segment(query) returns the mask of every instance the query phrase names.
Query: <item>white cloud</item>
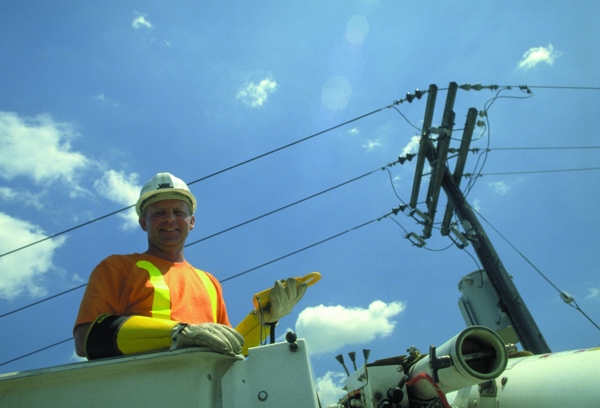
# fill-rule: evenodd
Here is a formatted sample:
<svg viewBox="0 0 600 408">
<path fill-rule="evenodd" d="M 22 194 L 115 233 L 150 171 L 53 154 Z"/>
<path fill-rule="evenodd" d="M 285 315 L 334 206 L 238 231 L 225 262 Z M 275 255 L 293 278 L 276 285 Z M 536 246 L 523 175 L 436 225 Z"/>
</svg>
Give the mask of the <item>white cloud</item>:
<svg viewBox="0 0 600 408">
<path fill-rule="evenodd" d="M 139 15 L 141 16 L 136 17 L 133 22 L 132 25 L 133 28 L 138 29 L 143 27 L 144 28 L 152 29 L 153 25 L 147 20 L 146 19 L 144 15 Z"/>
<path fill-rule="evenodd" d="M 342 389 L 346 375 L 345 373 L 328 371 L 324 376 L 316 379 L 316 386 L 320 400 L 322 406 L 328 406 L 337 403 L 339 400 L 345 393 Z"/>
<path fill-rule="evenodd" d="M 519 68 L 528 69 L 534 67 L 540 63 L 545 63 L 552 66 L 556 58 L 560 57 L 562 53 L 558 51 L 555 51 L 553 45 L 549 43 L 548 47 L 535 47 L 530 49 L 523 54 L 523 59 L 519 63 Z"/>
<path fill-rule="evenodd" d="M 0 258 L 0 298 L 11 300 L 16 298 L 25 292 L 34 297 L 44 296 L 47 292 L 41 285 L 42 275 L 54 269 L 52 258 L 56 249 L 60 247 L 65 241 L 65 237 L 59 237 L 41 243 L 22 250 L 18 254 L 10 254 Z M 46 237 L 43 231 L 38 227 L 27 222 L 0 212 L 0 253 L 5 253 Z"/>
<path fill-rule="evenodd" d="M 495 192 L 501 195 L 505 195 L 510 189 L 511 188 L 502 181 L 497 182 L 488 184 L 495 190 Z"/>
<path fill-rule="evenodd" d="M 85 283 L 86 281 L 80 277 L 77 273 L 74 273 L 71 279 L 72 282 L 78 284 Z"/>
<path fill-rule="evenodd" d="M 366 144 L 365 144 L 361 146 L 367 150 L 367 152 L 371 152 L 373 150 L 378 147 L 381 147 L 382 145 L 379 140 L 380 139 L 373 140 L 375 141 L 368 140 Z"/>
<path fill-rule="evenodd" d="M 119 104 L 110 99 L 103 94 L 98 94 L 100 95 L 93 96 L 93 100 L 94 99 L 103 103 L 109 104 L 110 105 L 114 107 L 118 107 L 119 105 Z"/>
<path fill-rule="evenodd" d="M 586 299 L 593 299 L 598 298 L 599 293 L 600 295 L 600 290 L 596 288 L 588 288 L 589 293 L 586 297 Z"/>
<path fill-rule="evenodd" d="M 35 195 L 28 191 L 18 191 L 14 189 L 4 186 L 0 186 L 0 201 L 15 203 L 22 203 L 26 205 L 31 206 L 39 210 L 43 208 L 43 205 L 40 199 L 40 196 Z"/>
<path fill-rule="evenodd" d="M 403 149 L 401 155 L 402 156 L 406 156 L 406 154 L 411 153 L 415 153 L 418 151 L 420 143 L 420 135 L 414 135 L 409 142 Z"/>
<path fill-rule="evenodd" d="M 404 310 L 405 306 L 400 302 L 393 302 L 388 304 L 378 300 L 371 303 L 367 309 L 357 308 L 347 308 L 343 306 L 327 306 L 321 305 L 304 309 L 300 314 L 296 322 L 296 332 L 306 339 L 312 353 L 319 354 L 334 351 L 346 345 L 350 345 L 367 343 L 379 337 L 386 337 L 393 332 L 395 325 L 390 319 Z"/>
<path fill-rule="evenodd" d="M 104 173 L 102 178 L 94 182 L 94 186 L 98 194 L 116 203 L 126 206 L 133 204 L 137 201 L 141 187 L 138 183 L 138 175 L 134 173 L 126 175 L 122 172 L 117 172 L 113 170 L 109 170 Z M 118 214 L 118 216 L 126 221 L 122 228 L 130 230 L 138 227 L 138 218 L 134 207 Z"/>
<path fill-rule="evenodd" d="M 353 128 L 348 131 L 348 133 L 349 133 L 353 135 L 359 134 L 360 132 L 361 131 L 357 128 Z"/>
<path fill-rule="evenodd" d="M 34 118 L 21 118 L 16 113 L 8 112 L 0 112 L 0 175 L 6 179 L 11 179 L 18 176 L 25 176 L 34 179 L 37 183 L 61 180 L 72 182 L 80 170 L 85 168 L 91 163 L 83 154 L 71 151 L 71 142 L 77 135 L 71 126 L 67 124 L 54 122 L 49 115 L 39 115 Z M 78 186 L 73 185 L 73 191 L 77 190 Z"/>
<path fill-rule="evenodd" d="M 252 107 L 260 107 L 266 102 L 268 94 L 274 92 L 277 88 L 277 82 L 267 78 L 260 81 L 256 86 L 253 81 L 242 87 L 236 96 L 236 99 L 240 100 L 244 103 Z"/>
</svg>

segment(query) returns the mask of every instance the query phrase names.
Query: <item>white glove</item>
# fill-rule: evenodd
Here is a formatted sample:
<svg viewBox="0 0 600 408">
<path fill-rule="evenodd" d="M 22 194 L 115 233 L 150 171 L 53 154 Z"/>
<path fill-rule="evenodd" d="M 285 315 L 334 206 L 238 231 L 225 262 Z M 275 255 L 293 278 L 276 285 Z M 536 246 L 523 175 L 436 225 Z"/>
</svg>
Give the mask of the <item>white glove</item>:
<svg viewBox="0 0 600 408">
<path fill-rule="evenodd" d="M 278 321 L 283 317 L 289 314 L 297 302 L 302 298 L 308 287 L 307 283 L 302 282 L 298 284 L 294 278 L 287 278 L 285 288 L 280 280 L 276 281 L 273 288 L 270 293 L 270 305 L 263 309 L 262 308 L 263 321 L 267 323 L 273 323 Z"/>
<path fill-rule="evenodd" d="M 219 353 L 233 356 L 233 355 L 241 353 L 242 347 L 244 340 L 242 336 L 232 328 L 222 324 L 214 323 L 202 323 L 175 327 L 173 341 L 176 348 L 187 346 L 205 346 Z"/>
</svg>

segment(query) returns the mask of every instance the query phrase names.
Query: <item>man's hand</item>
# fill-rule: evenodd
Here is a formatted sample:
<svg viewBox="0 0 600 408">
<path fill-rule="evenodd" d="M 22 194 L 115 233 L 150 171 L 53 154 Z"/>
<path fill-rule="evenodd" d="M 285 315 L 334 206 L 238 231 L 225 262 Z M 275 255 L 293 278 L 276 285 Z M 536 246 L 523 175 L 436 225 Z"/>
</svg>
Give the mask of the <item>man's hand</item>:
<svg viewBox="0 0 600 408">
<path fill-rule="evenodd" d="M 173 339 L 175 348 L 190 346 L 205 346 L 219 353 L 233 356 L 241 352 L 244 341 L 243 337 L 235 330 L 227 326 L 216 323 L 202 323 L 176 327 L 174 330 Z"/>
<path fill-rule="evenodd" d="M 306 291 L 308 286 L 307 283 L 302 282 L 298 283 L 294 278 L 288 278 L 285 283 L 285 288 L 281 281 L 276 281 L 275 284 L 270 293 L 270 305 L 263 309 L 262 308 L 263 321 L 267 323 L 273 323 L 278 321 L 283 317 L 290 313 L 297 302 L 302 298 Z M 260 311 L 255 312 L 260 313 Z"/>
</svg>

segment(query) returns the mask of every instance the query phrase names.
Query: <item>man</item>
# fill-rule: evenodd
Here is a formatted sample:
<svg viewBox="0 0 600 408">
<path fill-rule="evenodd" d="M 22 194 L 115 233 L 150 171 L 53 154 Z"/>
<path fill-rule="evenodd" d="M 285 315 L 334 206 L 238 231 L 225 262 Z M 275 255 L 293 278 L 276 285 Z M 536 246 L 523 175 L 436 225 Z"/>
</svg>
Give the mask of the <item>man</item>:
<svg viewBox="0 0 600 408">
<path fill-rule="evenodd" d="M 76 354 L 92 359 L 156 350 L 189 346 L 204 346 L 221 353 L 230 355 L 239 354 L 244 342 L 243 336 L 232 328 L 228 318 L 220 284 L 211 274 L 194 268 L 184 258 L 185 240 L 195 224 L 196 199 L 184 182 L 169 173 L 159 173 L 142 187 L 136 206 L 140 227 L 147 233 L 148 249 L 144 254 L 112 255 L 102 261 L 91 274 L 74 327 Z M 288 313 L 306 290 L 306 283 L 296 284 L 295 279 L 287 279 L 285 288 L 278 280 L 273 289 L 270 307 L 261 312 L 260 322 L 275 322 Z"/>
</svg>

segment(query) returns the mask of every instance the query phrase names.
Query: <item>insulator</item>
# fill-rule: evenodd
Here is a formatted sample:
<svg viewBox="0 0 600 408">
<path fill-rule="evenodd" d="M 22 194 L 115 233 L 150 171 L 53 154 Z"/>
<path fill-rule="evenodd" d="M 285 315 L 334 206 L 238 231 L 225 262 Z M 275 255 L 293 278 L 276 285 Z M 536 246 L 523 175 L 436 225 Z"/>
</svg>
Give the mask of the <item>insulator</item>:
<svg viewBox="0 0 600 408">
<path fill-rule="evenodd" d="M 562 291 L 561 293 L 560 291 L 560 296 L 563 301 L 568 304 L 572 303 L 574 300 L 574 299 L 571 295 L 564 291 Z"/>
</svg>

